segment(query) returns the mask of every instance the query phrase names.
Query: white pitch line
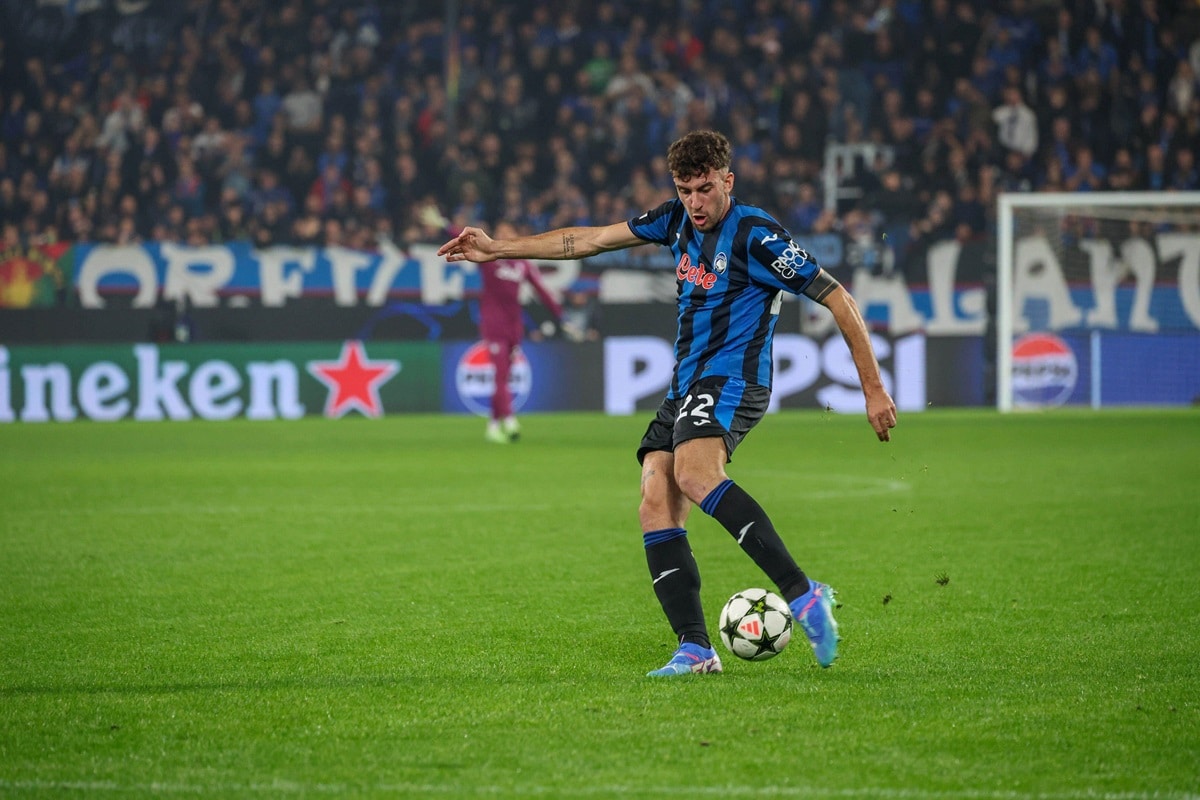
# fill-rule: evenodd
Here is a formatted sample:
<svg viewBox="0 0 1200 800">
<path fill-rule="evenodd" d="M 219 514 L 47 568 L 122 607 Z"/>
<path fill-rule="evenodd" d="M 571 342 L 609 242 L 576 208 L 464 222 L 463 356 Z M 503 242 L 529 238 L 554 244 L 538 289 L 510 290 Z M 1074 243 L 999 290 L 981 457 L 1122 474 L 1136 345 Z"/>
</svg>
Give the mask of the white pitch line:
<svg viewBox="0 0 1200 800">
<path fill-rule="evenodd" d="M 303 510 L 336 515 L 351 513 L 375 515 L 416 511 L 446 514 L 461 513 L 485 513 L 559 510 L 560 506 L 547 504 L 495 503 L 460 503 L 448 499 L 444 504 L 413 505 L 400 501 L 383 505 L 358 504 L 343 506 L 320 505 L 316 506 L 290 505 L 283 509 L 266 506 L 198 505 L 179 504 L 168 506 L 142 506 L 119 509 L 120 513 L 125 516 L 168 516 L 184 514 L 201 515 L 271 515 L 280 510 L 291 512 Z M 87 517 L 102 510 L 94 507 L 77 511 L 58 509 L 40 509 L 24 510 L 20 513 L 28 516 Z M 118 509 L 112 508 L 103 511 L 114 511 Z"/>
<path fill-rule="evenodd" d="M 851 475 L 818 474 L 760 469 L 744 469 L 742 473 L 751 476 L 767 476 L 774 480 L 793 479 L 801 486 L 808 485 L 803 495 L 808 499 L 839 499 L 905 493 L 912 490 L 912 484 L 902 480 Z M 402 499 L 386 504 L 358 504 L 342 506 L 321 505 L 310 508 L 303 505 L 290 505 L 284 510 L 291 512 L 306 509 L 324 514 L 346 515 L 355 514 L 380 515 L 415 512 L 434 512 L 444 515 L 462 514 L 537 513 L 562 511 L 563 505 L 543 503 L 460 503 L 449 497 L 445 503 L 412 505 Z M 181 504 L 142 506 L 119 509 L 123 516 L 236 515 L 248 516 L 273 514 L 279 509 L 263 506 L 244 506 L 216 504 Z M 59 508 L 25 509 L 20 512 L 24 516 L 67 518 L 91 516 L 111 509 L 92 508 L 73 510 Z M 572 507 L 595 505 L 604 507 L 629 502 L 626 498 L 606 498 L 593 496 L 589 498 L 578 498 L 571 503 Z M 813 483 L 835 484 L 827 488 L 814 488 Z"/>
<path fill-rule="evenodd" d="M 309 783 L 281 780 L 268 782 L 196 784 L 163 782 L 125 784 L 109 781 L 0 780 L 0 790 L 7 792 L 55 792 L 177 794 L 215 795 L 240 794 L 292 795 L 393 794 L 403 795 L 420 794 L 460 796 L 560 796 L 583 797 L 665 796 L 806 797 L 885 798 L 889 800 L 1105 800 L 1200 800 L 1200 795 L 1182 790 L 1113 792 L 1084 789 L 1060 792 L 1029 792 L 977 789 L 945 791 L 859 787 L 846 789 L 833 789 L 804 786 L 650 786 L 609 785 L 605 786 L 475 785 L 421 783 L 386 783 L 373 785 Z"/>
</svg>

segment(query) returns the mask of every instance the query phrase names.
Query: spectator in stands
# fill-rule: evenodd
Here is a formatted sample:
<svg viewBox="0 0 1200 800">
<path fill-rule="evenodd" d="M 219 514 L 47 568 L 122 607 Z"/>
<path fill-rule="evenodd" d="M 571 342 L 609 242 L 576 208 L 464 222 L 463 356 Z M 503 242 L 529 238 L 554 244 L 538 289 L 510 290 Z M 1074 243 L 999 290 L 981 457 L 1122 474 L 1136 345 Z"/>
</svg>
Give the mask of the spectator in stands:
<svg viewBox="0 0 1200 800">
<path fill-rule="evenodd" d="M 1038 124 L 1036 115 L 1023 99 L 1020 87 L 1010 84 L 1002 90 L 1003 103 L 993 111 L 993 118 L 997 128 L 997 140 L 1005 149 L 1018 151 L 1026 158 L 1032 157 L 1036 152 L 1038 147 Z"/>
<path fill-rule="evenodd" d="M 28 111 L 24 92 L 18 90 L 9 93 L 4 108 L 3 114 L 0 118 L 0 139 L 10 144 L 19 143 L 24 139 L 26 132 L 26 118 Z"/>
<path fill-rule="evenodd" d="M 87 177 L 91 167 L 91 160 L 84 148 L 79 133 L 67 136 L 62 149 L 54 159 L 48 175 L 50 187 L 63 194 L 78 197 L 80 185 L 73 192 L 70 187 L 73 181 L 78 183 L 81 177 Z"/>
<path fill-rule="evenodd" d="M 250 138 L 242 133 L 231 133 L 226 137 L 224 152 L 217 155 L 217 161 L 212 165 L 211 173 L 215 183 L 219 184 L 222 193 L 230 190 L 238 197 L 244 197 L 249 194 L 253 179 L 253 158 L 249 150 Z"/>
<path fill-rule="evenodd" d="M 239 198 L 227 197 L 222 204 L 218 220 L 218 229 L 221 240 L 229 242 L 250 240 L 253 232 L 253 227 L 247 216 L 246 206 Z"/>
<path fill-rule="evenodd" d="M 7 224 L 11 224 L 16 228 L 16 221 L 24 217 L 25 209 L 18 200 L 16 182 L 11 175 L 0 176 L 0 219 Z"/>
<path fill-rule="evenodd" d="M 1112 168 L 1109 172 L 1107 180 L 1107 188 L 1114 191 L 1133 191 L 1139 188 L 1139 177 L 1136 164 L 1129 147 L 1120 147 L 1115 153 L 1112 164 Z"/>
<path fill-rule="evenodd" d="M 310 194 L 305 197 L 302 210 L 293 220 L 291 224 L 291 234 L 293 243 L 299 246 L 319 246 L 324 236 L 324 216 L 323 203 L 320 197 L 314 194 Z"/>
<path fill-rule="evenodd" d="M 320 94 L 313 89 L 307 76 L 302 69 L 295 72 L 288 93 L 283 96 L 280 107 L 286 122 L 288 134 L 298 142 L 308 147 L 313 147 L 320 137 L 323 118 L 323 102 Z M 290 9 L 294 7 L 288 6 L 284 9 Z"/>
<path fill-rule="evenodd" d="M 1028 192 L 1032 190 L 1034 183 L 1034 174 L 1031 168 L 1031 161 L 1018 151 L 1009 149 L 1004 155 L 1004 164 L 997 181 L 997 190 L 1005 192 Z"/>
<path fill-rule="evenodd" d="M 127 90 L 118 95 L 115 107 L 104 118 L 101 133 L 96 145 L 101 148 L 114 150 L 122 154 L 132 146 L 132 139 L 141 131 L 145 124 L 145 113 Z"/>
<path fill-rule="evenodd" d="M 1195 150 L 1190 147 L 1181 147 L 1175 151 L 1174 162 L 1172 166 L 1169 188 L 1180 191 L 1194 191 L 1200 188 L 1200 172 L 1197 168 Z"/>
<path fill-rule="evenodd" d="M 1102 190 L 1105 186 L 1107 177 L 1107 170 L 1094 160 L 1092 148 L 1088 144 L 1081 143 L 1076 146 L 1073 159 L 1064 172 L 1064 185 L 1067 190 L 1078 192 Z"/>
<path fill-rule="evenodd" d="M 1175 72 L 1166 88 L 1167 108 L 1181 117 L 1186 117 L 1193 109 L 1193 103 L 1196 98 L 1198 87 L 1197 74 L 1189 60 L 1181 58 L 1177 63 Z"/>
<path fill-rule="evenodd" d="M 256 146 L 264 143 L 274 127 L 275 118 L 282 110 L 282 97 L 277 93 L 274 75 L 269 72 L 264 72 L 260 77 L 258 89 L 251 102 L 254 114 L 253 136 Z"/>
<path fill-rule="evenodd" d="M 985 233 L 987 225 L 987 214 L 983 204 L 980 200 L 979 192 L 975 183 L 970 182 L 961 185 L 955 198 L 951 215 L 956 239 L 963 243 L 980 237 Z"/>
<path fill-rule="evenodd" d="M 252 210 L 255 216 L 264 215 L 268 207 L 276 207 L 282 216 L 290 215 L 296 204 L 294 197 L 288 189 L 280 184 L 279 177 L 271 168 L 258 169 L 256 186 L 251 190 L 250 197 Z"/>
<path fill-rule="evenodd" d="M 1086 30 L 1083 43 L 1076 53 L 1074 60 L 1074 74 L 1077 80 L 1090 71 L 1095 71 L 1101 80 L 1106 83 L 1114 77 L 1118 64 L 1117 52 L 1114 46 L 1104 39 L 1100 25 L 1091 25 Z"/>
<path fill-rule="evenodd" d="M 348 194 L 351 190 L 351 183 L 343 173 L 341 166 L 334 159 L 326 162 L 320 172 L 307 191 L 306 196 L 317 200 L 322 214 L 327 215 L 333 212 L 339 193 Z"/>
<path fill-rule="evenodd" d="M 795 201 L 791 207 L 785 223 L 788 228 L 802 234 L 813 232 L 825 211 L 824 205 L 814 184 L 806 181 L 799 184 Z"/>
<path fill-rule="evenodd" d="M 878 216 L 879 230 L 893 240 L 893 244 L 903 247 L 903 242 L 896 241 L 898 237 L 906 236 L 917 208 L 912 201 L 911 190 L 904 185 L 903 175 L 897 166 L 889 166 L 882 173 L 879 186 L 869 193 L 864 199 L 861 206 Z"/>
<path fill-rule="evenodd" d="M 176 160 L 178 172 L 173 183 L 172 194 L 173 199 L 183 210 L 187 217 L 196 217 L 204 213 L 205 209 L 207 187 L 203 178 L 196 169 L 195 163 L 191 156 L 180 154 Z"/>
</svg>

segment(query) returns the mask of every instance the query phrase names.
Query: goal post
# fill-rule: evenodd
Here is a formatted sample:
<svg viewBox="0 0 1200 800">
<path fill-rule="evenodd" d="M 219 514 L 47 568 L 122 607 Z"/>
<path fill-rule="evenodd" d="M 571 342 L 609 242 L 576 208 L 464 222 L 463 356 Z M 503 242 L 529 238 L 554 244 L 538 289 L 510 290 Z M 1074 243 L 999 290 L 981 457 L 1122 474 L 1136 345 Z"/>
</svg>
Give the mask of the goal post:
<svg viewBox="0 0 1200 800">
<path fill-rule="evenodd" d="M 996 344 L 996 401 L 999 411 L 1069 405 L 1100 407 L 1119 405 L 1169 406 L 1200 403 L 1200 192 L 1109 192 L 1085 193 L 1000 194 L 997 209 Z"/>
</svg>

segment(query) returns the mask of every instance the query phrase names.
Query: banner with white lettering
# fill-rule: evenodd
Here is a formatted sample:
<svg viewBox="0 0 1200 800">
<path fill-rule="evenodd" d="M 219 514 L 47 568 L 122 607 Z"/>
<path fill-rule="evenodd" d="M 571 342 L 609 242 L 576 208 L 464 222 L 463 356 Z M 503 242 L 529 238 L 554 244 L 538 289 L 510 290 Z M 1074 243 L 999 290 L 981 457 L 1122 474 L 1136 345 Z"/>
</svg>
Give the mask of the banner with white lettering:
<svg viewBox="0 0 1200 800">
<path fill-rule="evenodd" d="M 469 263 L 446 263 L 433 245 L 387 246 L 377 253 L 334 248 L 271 247 L 260 251 L 245 243 L 197 247 L 158 243 L 133 246 L 75 245 L 66 260 L 73 266 L 72 299 L 87 310 L 114 307 L 152 308 L 167 300 L 197 308 L 284 307 L 301 299 L 326 299 L 336 307 L 382 307 L 399 299 L 433 307 L 478 296 L 482 283 L 476 266 Z M 1016 329 L 1070 330 L 1087 327 L 1133 332 L 1200 331 L 1200 234 L 1173 234 L 1149 239 L 1079 240 L 1069 253 L 1059 253 L 1041 236 L 1016 241 Z M 943 241 L 929 248 L 919 265 L 906 272 L 846 263 L 829 270 L 851 289 L 869 323 L 896 336 L 920 330 L 932 337 L 984 335 L 990 320 L 990 276 L 994 275 L 994 243 Z M 584 289 L 602 304 L 672 302 L 676 296 L 677 268 L 655 251 L 635 258 L 600 257 L 586 261 L 547 261 L 538 263 L 552 292 Z M 12 286 L 27 286 L 13 278 Z"/>
<path fill-rule="evenodd" d="M 857 413 L 864 409 L 864 400 L 852 358 L 842 336 L 836 335 L 821 339 L 799 334 L 779 333 L 774 336 L 773 358 L 775 372 L 769 409 L 792 408 L 825 409 L 838 412 Z M 668 388 L 674 366 L 673 345 L 668 340 L 652 336 L 607 337 L 604 342 L 604 410 L 610 414 L 627 414 L 657 408 Z M 926 336 L 917 333 L 894 338 L 872 333 L 872 344 L 878 358 L 884 383 L 900 410 L 923 410 L 926 406 Z"/>
<path fill-rule="evenodd" d="M 173 345 L 139 344 L 128 346 L 0 347 L 0 422 L 66 422 L 83 419 L 103 422 L 127 419 L 146 421 L 222 420 L 237 418 L 256 420 L 292 419 L 311 414 L 335 418 L 354 413 L 371 418 L 402 411 L 440 411 L 440 347 L 434 343 L 348 342 L 253 345 Z"/>
<path fill-rule="evenodd" d="M 351 340 L 319 343 L 86 345 L 9 347 L 0 345 L 0 423 L 94 421 L 278 420 L 314 415 L 338 418 L 353 415 L 373 417 L 406 412 L 489 413 L 495 371 L 485 347 L 478 341 L 420 342 L 382 342 Z M 674 362 L 671 341 L 655 336 L 613 336 L 598 342 L 526 341 L 516 355 L 509 376 L 515 407 L 523 411 L 604 411 L 611 414 L 629 414 L 656 408 L 667 390 Z M 786 333 L 775 336 L 776 377 L 771 408 L 804 408 L 861 414 L 864 405 L 851 359 L 841 336 L 819 338 Z M 918 333 L 902 337 L 872 336 L 886 385 L 902 410 L 921 410 L 927 403 L 926 337 Z M 978 373 L 978 367 L 966 363 L 943 365 L 948 374 Z"/>
<path fill-rule="evenodd" d="M 388 245 L 376 253 L 345 248 L 275 247 L 259 250 L 242 241 L 224 245 L 194 246 L 166 243 L 124 246 L 81 244 L 73 248 L 75 294 L 82 308 L 105 308 L 109 299 L 120 295 L 131 298 L 127 304 L 137 308 L 152 308 L 162 300 L 184 302 L 195 308 L 257 304 L 275 308 L 301 297 L 327 297 L 338 306 L 381 306 L 395 298 L 418 299 L 422 304 L 437 305 L 479 294 L 482 281 L 475 263 L 447 263 L 430 244 L 403 249 Z M 579 277 L 579 261 L 546 262 L 542 270 L 547 286 L 561 293 Z"/>
</svg>

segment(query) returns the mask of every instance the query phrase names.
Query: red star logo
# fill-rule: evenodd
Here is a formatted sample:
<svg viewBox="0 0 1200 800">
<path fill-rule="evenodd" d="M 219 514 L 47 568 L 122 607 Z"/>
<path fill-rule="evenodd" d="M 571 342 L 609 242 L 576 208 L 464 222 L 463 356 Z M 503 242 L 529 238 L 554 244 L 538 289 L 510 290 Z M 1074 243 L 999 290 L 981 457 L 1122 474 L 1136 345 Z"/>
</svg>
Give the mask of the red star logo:
<svg viewBox="0 0 1200 800">
<path fill-rule="evenodd" d="M 324 411 L 326 417 L 339 418 L 354 408 L 367 417 L 378 417 L 384 414 L 378 388 L 400 370 L 400 362 L 393 360 L 369 361 L 361 341 L 344 341 L 339 358 L 335 361 L 310 361 L 307 365 L 308 372 L 327 386 L 329 392 Z"/>
</svg>

